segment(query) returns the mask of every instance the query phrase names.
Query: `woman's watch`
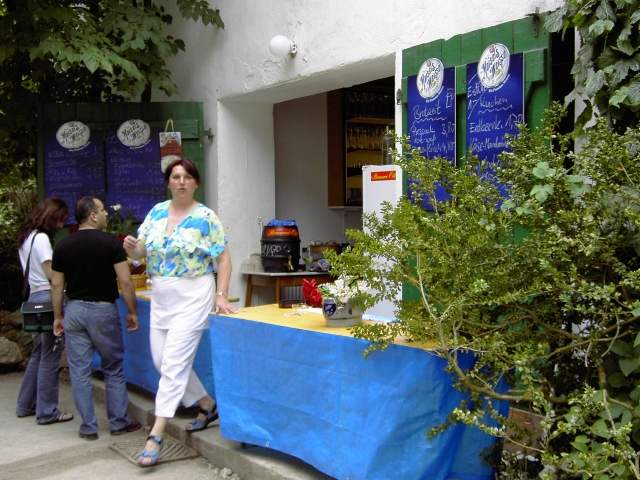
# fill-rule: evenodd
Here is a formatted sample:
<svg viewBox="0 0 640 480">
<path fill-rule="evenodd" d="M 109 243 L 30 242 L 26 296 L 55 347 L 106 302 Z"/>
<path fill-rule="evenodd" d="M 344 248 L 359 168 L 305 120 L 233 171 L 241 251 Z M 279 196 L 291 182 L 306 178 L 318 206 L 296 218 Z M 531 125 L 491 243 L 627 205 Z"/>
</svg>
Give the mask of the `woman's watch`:
<svg viewBox="0 0 640 480">
<path fill-rule="evenodd" d="M 217 291 L 216 294 L 216 296 L 220 296 L 226 298 L 226 294 L 222 291 Z"/>
</svg>

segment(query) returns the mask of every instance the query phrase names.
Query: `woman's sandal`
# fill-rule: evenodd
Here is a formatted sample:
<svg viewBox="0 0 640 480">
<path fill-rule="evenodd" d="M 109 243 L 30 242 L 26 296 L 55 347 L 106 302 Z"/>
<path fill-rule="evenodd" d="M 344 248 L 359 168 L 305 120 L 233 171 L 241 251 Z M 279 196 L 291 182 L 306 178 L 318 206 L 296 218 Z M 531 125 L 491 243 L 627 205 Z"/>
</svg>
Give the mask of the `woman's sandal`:
<svg viewBox="0 0 640 480">
<path fill-rule="evenodd" d="M 157 450 L 147 450 L 146 445 L 143 451 L 138 454 L 136 458 L 138 466 L 144 468 L 154 466 L 158 463 L 163 442 L 163 437 L 156 435 L 150 435 L 147 437 L 147 441 L 151 440 L 158 446 Z M 144 459 L 149 459 L 149 461 L 145 463 Z"/>
<path fill-rule="evenodd" d="M 216 404 L 211 410 L 206 410 L 200 407 L 198 412 L 206 417 L 202 419 L 197 418 L 191 421 L 189 425 L 184 429 L 189 433 L 203 430 L 209 426 L 213 422 L 219 418 Z"/>
</svg>

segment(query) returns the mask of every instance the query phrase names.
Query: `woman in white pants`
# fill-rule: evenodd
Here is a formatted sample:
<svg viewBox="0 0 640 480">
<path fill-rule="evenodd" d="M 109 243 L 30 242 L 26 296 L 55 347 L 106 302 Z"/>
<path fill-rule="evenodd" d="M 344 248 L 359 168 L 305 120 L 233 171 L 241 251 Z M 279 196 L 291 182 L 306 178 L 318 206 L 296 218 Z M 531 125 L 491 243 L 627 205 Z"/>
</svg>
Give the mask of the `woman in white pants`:
<svg viewBox="0 0 640 480">
<path fill-rule="evenodd" d="M 193 199 L 200 180 L 199 172 L 193 163 L 185 158 L 170 163 L 165 171 L 165 180 L 171 193 L 171 200 L 156 204 L 147 215 L 138 232 L 138 239 L 128 235 L 124 240 L 124 247 L 131 259 L 146 256 L 148 272 L 152 279 L 150 331 L 150 343 L 154 363 L 161 376 L 156 397 L 156 418 L 144 449 L 138 456 L 138 465 L 145 467 L 155 465 L 159 459 L 163 434 L 169 419 L 173 417 L 180 402 L 188 406 L 198 403 L 200 410 L 198 416 L 186 429 L 191 432 L 201 430 L 218 418 L 215 402 L 208 394 L 192 368 L 193 361 L 203 332 L 208 328 L 208 316 L 212 309 L 221 313 L 234 313 L 227 299 L 231 263 L 222 225 L 213 211 Z M 213 279 L 214 263 L 217 263 L 217 290 Z"/>
</svg>

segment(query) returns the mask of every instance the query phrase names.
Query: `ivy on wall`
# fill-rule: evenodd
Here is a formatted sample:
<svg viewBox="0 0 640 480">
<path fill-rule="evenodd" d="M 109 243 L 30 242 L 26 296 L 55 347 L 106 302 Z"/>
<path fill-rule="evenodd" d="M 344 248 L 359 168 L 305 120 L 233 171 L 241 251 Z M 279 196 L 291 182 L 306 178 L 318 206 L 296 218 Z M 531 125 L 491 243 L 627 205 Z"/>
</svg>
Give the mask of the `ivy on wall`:
<svg viewBox="0 0 640 480">
<path fill-rule="evenodd" d="M 567 98 L 567 102 L 584 101 L 586 106 L 577 120 L 577 126 L 581 128 L 588 124 L 594 115 L 607 117 L 612 127 L 621 132 L 629 125 L 635 125 L 640 117 L 640 0 L 567 0 L 559 9 L 547 15 L 544 27 L 553 32 L 565 31 L 569 28 L 575 28 L 579 35 L 582 46 L 578 50 L 572 71 L 576 86 Z"/>
</svg>

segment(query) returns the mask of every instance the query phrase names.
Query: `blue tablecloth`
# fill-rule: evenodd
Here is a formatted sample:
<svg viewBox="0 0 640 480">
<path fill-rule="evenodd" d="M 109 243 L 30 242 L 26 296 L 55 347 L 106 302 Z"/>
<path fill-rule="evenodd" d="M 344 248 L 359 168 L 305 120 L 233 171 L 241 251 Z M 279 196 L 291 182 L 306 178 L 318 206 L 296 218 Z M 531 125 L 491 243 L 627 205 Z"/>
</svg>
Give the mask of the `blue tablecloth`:
<svg viewBox="0 0 640 480">
<path fill-rule="evenodd" d="M 288 453 L 339 479 L 427 479 L 488 480 L 493 478 L 493 470 L 481 461 L 481 453 L 495 442 L 475 428 L 457 425 L 432 438 L 427 437 L 428 429 L 443 422 L 464 396 L 453 388 L 450 375 L 445 372 L 445 361 L 427 351 L 400 345 L 392 345 L 387 350 L 363 357 L 367 342 L 353 338 L 218 315 L 212 323 L 213 362 L 222 435 L 229 439 L 262 446 Z M 467 355 L 468 367 L 473 359 Z M 508 405 L 501 405 L 505 414 Z"/>
<path fill-rule="evenodd" d="M 194 363 L 195 369 L 209 392 L 215 395 L 220 413 L 220 428 L 224 438 L 270 448 L 293 455 L 331 476 L 343 480 L 410 479 L 491 480 L 493 471 L 480 457 L 495 442 L 477 429 L 457 425 L 432 438 L 427 435 L 429 428 L 441 424 L 464 396 L 453 388 L 451 376 L 445 372 L 445 361 L 425 350 L 395 344 L 364 359 L 362 354 L 368 343 L 351 337 L 287 327 L 228 316 L 211 316 L 211 327 L 204 335 Z M 153 366 L 148 345 L 149 301 L 137 300 L 141 327 L 137 333 L 125 333 L 125 371 L 128 381 L 152 392 L 156 392 L 159 377 Z M 119 302 L 122 318 L 127 311 Z M 508 406 L 502 403 L 501 410 L 505 414 Z"/>
</svg>

